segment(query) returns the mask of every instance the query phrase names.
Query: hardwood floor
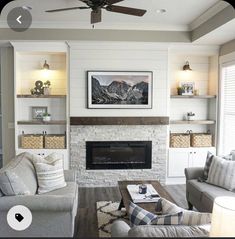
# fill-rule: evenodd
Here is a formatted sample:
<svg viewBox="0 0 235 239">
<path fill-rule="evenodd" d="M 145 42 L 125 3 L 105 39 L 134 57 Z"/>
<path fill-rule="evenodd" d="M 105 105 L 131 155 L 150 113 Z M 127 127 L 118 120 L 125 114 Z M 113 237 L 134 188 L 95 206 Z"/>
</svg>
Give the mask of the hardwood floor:
<svg viewBox="0 0 235 239">
<path fill-rule="evenodd" d="M 98 237 L 98 226 L 96 212 L 96 201 L 120 201 L 121 197 L 119 191 L 117 187 L 101 187 L 99 188 L 80 188 L 79 191 L 78 215 L 75 236 L 76 238 L 87 237 Z M 185 185 L 168 185 L 170 186 L 165 186 L 165 188 L 173 198 L 174 198 L 178 205 L 184 208 L 187 208 L 187 202 L 185 196 Z"/>
</svg>

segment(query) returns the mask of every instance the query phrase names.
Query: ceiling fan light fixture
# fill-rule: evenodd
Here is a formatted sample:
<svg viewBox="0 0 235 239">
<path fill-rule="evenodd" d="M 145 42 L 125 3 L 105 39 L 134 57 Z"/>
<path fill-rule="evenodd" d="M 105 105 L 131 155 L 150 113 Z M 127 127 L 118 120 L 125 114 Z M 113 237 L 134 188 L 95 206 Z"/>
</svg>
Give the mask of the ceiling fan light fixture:
<svg viewBox="0 0 235 239">
<path fill-rule="evenodd" d="M 30 11 L 31 9 L 32 11 L 32 7 L 24 5 L 23 7 L 22 5 L 22 9 Z"/>
<path fill-rule="evenodd" d="M 166 13 L 166 9 L 157 9 L 156 13 L 157 12 L 159 14 L 161 14 Z"/>
</svg>

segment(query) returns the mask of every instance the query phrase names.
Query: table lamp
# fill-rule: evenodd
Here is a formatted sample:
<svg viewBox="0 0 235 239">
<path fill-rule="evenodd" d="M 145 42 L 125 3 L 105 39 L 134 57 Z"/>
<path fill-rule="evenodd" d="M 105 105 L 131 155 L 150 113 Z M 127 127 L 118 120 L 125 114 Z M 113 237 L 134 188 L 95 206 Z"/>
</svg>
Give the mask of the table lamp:
<svg viewBox="0 0 235 239">
<path fill-rule="evenodd" d="M 210 233 L 210 237 L 235 237 L 235 197 L 217 197 L 214 202 L 212 216 L 211 228 Z"/>
</svg>

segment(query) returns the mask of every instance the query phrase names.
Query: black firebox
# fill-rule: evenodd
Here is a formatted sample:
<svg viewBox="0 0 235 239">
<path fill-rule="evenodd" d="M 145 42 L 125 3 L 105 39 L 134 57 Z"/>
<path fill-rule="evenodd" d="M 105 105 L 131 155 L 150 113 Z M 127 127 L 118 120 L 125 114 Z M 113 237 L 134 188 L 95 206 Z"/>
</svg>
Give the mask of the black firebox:
<svg viewBox="0 0 235 239">
<path fill-rule="evenodd" d="M 116 169 L 151 169 L 152 161 L 152 142 L 150 141 L 102 141 L 96 142 L 86 142 L 86 170 Z"/>
</svg>

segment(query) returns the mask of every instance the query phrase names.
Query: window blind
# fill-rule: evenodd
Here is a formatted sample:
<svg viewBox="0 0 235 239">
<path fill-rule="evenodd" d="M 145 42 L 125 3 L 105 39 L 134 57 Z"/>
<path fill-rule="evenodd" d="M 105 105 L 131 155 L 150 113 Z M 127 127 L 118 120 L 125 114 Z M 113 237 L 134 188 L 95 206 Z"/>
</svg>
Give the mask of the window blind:
<svg viewBox="0 0 235 239">
<path fill-rule="evenodd" d="M 225 66 L 222 69 L 222 74 L 221 105 L 221 132 L 222 140 L 220 141 L 222 144 L 222 150 L 224 154 L 228 154 L 230 151 L 235 149 L 235 62 L 234 64 Z"/>
</svg>

